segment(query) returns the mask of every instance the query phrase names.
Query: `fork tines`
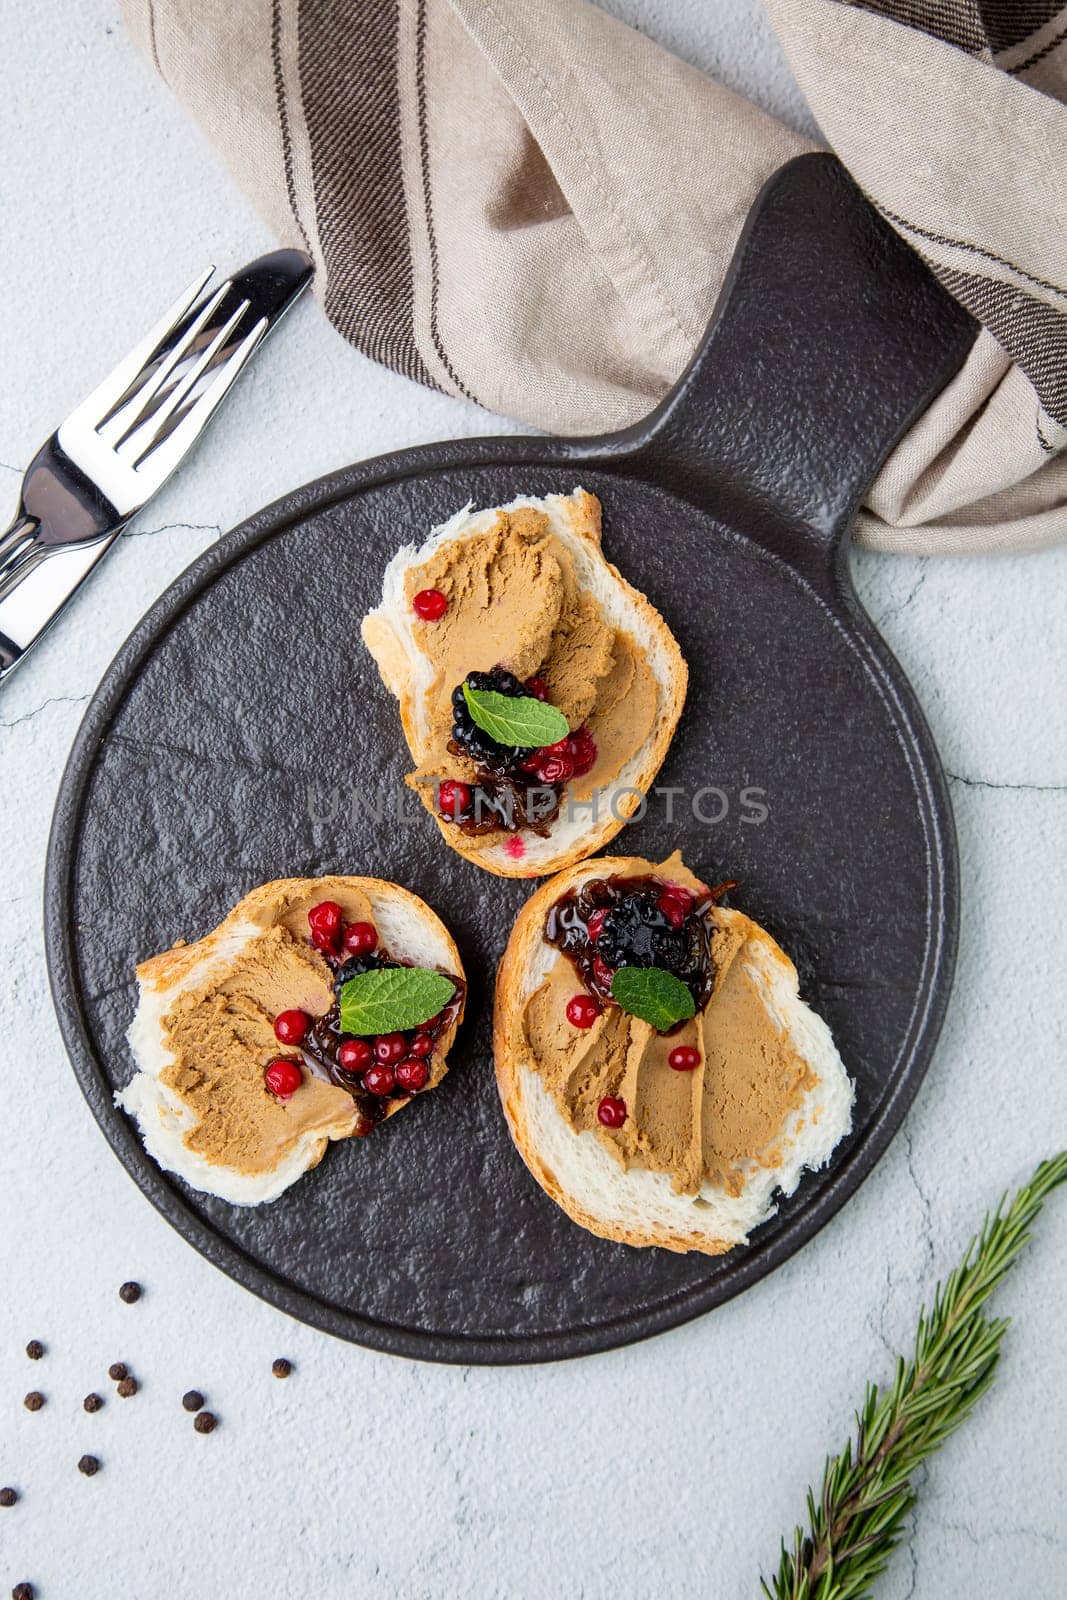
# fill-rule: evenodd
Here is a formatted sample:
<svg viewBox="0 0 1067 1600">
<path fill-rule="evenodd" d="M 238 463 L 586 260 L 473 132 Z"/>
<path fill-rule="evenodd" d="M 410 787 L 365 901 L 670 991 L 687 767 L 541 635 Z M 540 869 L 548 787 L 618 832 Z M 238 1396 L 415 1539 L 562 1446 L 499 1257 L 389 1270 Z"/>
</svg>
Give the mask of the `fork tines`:
<svg viewBox="0 0 1067 1600">
<path fill-rule="evenodd" d="M 236 296 L 231 279 L 204 295 L 214 268 L 197 277 L 150 332 L 64 424 L 62 433 L 79 447 L 70 450 L 77 460 L 88 452 L 101 467 L 125 469 L 139 480 L 146 477 L 143 499 L 170 473 L 204 427 L 267 329 L 269 320 L 264 316 L 242 331 L 251 304 L 247 298 Z"/>
</svg>

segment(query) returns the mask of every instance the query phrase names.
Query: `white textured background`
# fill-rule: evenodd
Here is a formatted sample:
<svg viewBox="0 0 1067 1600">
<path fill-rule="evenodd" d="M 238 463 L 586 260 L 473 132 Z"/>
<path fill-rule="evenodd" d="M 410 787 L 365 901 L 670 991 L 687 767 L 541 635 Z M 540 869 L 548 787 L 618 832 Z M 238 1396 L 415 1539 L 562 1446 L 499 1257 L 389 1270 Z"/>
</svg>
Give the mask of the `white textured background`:
<svg viewBox="0 0 1067 1600">
<path fill-rule="evenodd" d="M 54 1027 L 42 959 L 39 896 L 55 788 L 84 704 L 129 628 L 172 577 L 225 528 L 298 483 L 359 457 L 444 436 L 500 429 L 472 407 L 416 388 L 354 355 L 308 302 L 276 338 L 191 463 L 121 542 L 77 608 L 0 694 L 0 1108 L 4 1279 L 0 1300 L 0 1480 L 22 1490 L 20 1505 L 0 1512 L 0 1594 L 25 1577 L 45 1600 L 342 1597 L 752 1595 L 871 1375 L 884 1375 L 938 1274 L 950 1267 L 985 1206 L 1067 1138 L 1062 1014 L 1067 746 L 1063 693 L 1065 552 L 1008 560 L 857 559 L 862 595 L 916 683 L 951 773 L 962 855 L 964 915 L 958 980 L 944 1037 L 918 1104 L 878 1171 L 826 1231 L 772 1278 L 706 1319 L 636 1348 L 553 1368 L 502 1371 L 435 1369 L 336 1344 L 263 1306 L 202 1261 L 157 1217 L 113 1159 L 81 1100 Z M 0 14 L 0 276 L 0 492 L 13 509 L 19 466 L 205 259 L 233 265 L 269 246 L 268 238 L 195 129 L 130 47 L 110 0 L 8 1 Z M 1016 1318 L 997 1388 L 929 1470 L 914 1538 L 881 1586 L 884 1597 L 1061 1596 L 1067 1551 L 1064 1505 L 1067 1195 L 1061 1195 L 998 1306 Z M 613 0 L 617 12 L 802 127 L 807 117 L 756 0 Z M 143 1392 L 87 1417 L 80 1401 L 118 1357 L 136 1368 Z M 178 1398 L 195 1383 L 224 1420 L 212 1438 L 196 1436 Z M 147 1285 L 138 1307 L 121 1305 L 115 1288 L 130 1275 Z M 270 1378 L 270 1359 L 285 1352 L 299 1368 L 286 1385 Z M 33 1385 L 49 1394 L 44 1412 L 25 1413 L 20 1398 Z M 106 1462 L 93 1481 L 74 1470 L 85 1449 Z M 22 1346 L 35 1335 L 50 1345 L 46 1362 L 28 1363 Z"/>
</svg>

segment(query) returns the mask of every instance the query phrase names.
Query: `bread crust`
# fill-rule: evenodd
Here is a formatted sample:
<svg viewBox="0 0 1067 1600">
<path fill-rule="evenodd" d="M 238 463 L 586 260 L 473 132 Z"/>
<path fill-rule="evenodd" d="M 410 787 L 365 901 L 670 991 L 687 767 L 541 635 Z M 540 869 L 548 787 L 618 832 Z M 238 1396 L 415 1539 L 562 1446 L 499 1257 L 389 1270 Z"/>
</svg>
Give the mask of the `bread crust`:
<svg viewBox="0 0 1067 1600">
<path fill-rule="evenodd" d="M 432 792 L 421 786 L 418 793 L 448 847 L 465 859 L 494 874 L 510 878 L 547 877 L 583 860 L 618 834 L 641 805 L 641 796 L 648 792 L 668 752 L 684 706 L 688 684 L 688 667 L 672 632 L 648 598 L 630 584 L 603 554 L 601 502 L 592 494 L 579 488 L 568 497 L 559 497 L 560 507 L 573 535 L 593 549 L 613 582 L 619 586 L 637 613 L 638 623 L 670 663 L 667 687 L 656 681 L 660 694 L 665 697 L 630 787 L 641 793 L 623 795 L 608 816 L 579 834 L 573 844 L 538 862 L 533 870 L 523 858 L 513 859 L 500 852 L 491 853 L 468 842 L 460 830 L 436 813 Z M 378 609 L 363 619 L 362 636 L 378 665 L 385 684 L 397 699 L 405 738 L 414 760 L 422 759 L 417 723 L 416 694 L 411 658 L 387 617 Z"/>
<path fill-rule="evenodd" d="M 537 888 L 517 916 L 496 976 L 493 1030 L 495 1074 L 502 1107 L 515 1146 L 532 1175 L 549 1196 L 576 1223 L 599 1237 L 637 1247 L 657 1246 L 678 1253 L 723 1254 L 736 1247 L 736 1241 L 708 1237 L 707 1233 L 668 1228 L 654 1222 L 640 1229 L 608 1225 L 602 1218 L 591 1215 L 574 1194 L 566 1190 L 543 1158 L 532 1136 L 524 1102 L 524 1084 L 535 1072 L 524 1060 L 528 1052 L 523 1030 L 526 976 L 541 952 L 545 919 L 552 904 L 569 890 L 593 876 L 632 876 L 664 870 L 639 857 L 603 857 L 574 864 Z M 795 965 L 763 928 L 742 913 L 733 910 L 728 915 L 744 924 L 750 936 L 758 938 L 769 956 L 796 982 Z"/>
</svg>

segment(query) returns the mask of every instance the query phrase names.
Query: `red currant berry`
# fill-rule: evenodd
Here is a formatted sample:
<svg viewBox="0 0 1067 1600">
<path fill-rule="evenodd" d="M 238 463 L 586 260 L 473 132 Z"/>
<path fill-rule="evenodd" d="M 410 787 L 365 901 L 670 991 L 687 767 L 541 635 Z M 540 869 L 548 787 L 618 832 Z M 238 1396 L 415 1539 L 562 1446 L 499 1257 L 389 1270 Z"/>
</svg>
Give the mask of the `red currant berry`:
<svg viewBox="0 0 1067 1600">
<path fill-rule="evenodd" d="M 599 908 L 591 914 L 587 926 L 590 943 L 596 943 L 599 938 L 609 912 L 608 908 Z"/>
<path fill-rule="evenodd" d="M 566 1015 L 569 1022 L 575 1027 L 581 1029 L 589 1029 L 601 1014 L 601 1005 L 592 995 L 581 993 L 571 997 L 566 1006 Z"/>
<path fill-rule="evenodd" d="M 440 620 L 448 610 L 449 602 L 445 594 L 438 589 L 426 589 L 415 594 L 412 603 L 413 608 L 419 618 L 429 622 Z"/>
<path fill-rule="evenodd" d="M 434 1039 L 429 1033 L 418 1033 L 408 1047 L 408 1054 L 417 1058 L 430 1056 L 434 1048 Z"/>
<path fill-rule="evenodd" d="M 363 1083 L 366 1091 L 374 1095 L 384 1097 L 392 1093 L 396 1086 L 396 1071 L 392 1065 L 376 1065 L 367 1069 L 363 1076 Z"/>
<path fill-rule="evenodd" d="M 375 927 L 370 922 L 357 922 L 349 925 L 345 931 L 342 942 L 345 950 L 354 957 L 369 954 L 377 947 L 377 933 Z"/>
<path fill-rule="evenodd" d="M 407 1042 L 403 1033 L 396 1032 L 377 1036 L 374 1042 L 374 1052 L 375 1060 L 380 1064 L 394 1064 L 407 1054 Z"/>
<path fill-rule="evenodd" d="M 574 774 L 574 764 L 569 754 L 547 756 L 541 763 L 537 770 L 537 775 L 543 784 L 552 785 L 566 783 Z"/>
<path fill-rule="evenodd" d="M 302 1041 L 307 1031 L 310 1019 L 304 1011 L 297 1009 L 288 1009 L 277 1015 L 274 1024 L 274 1033 L 279 1042 L 291 1046 L 298 1046 Z"/>
<path fill-rule="evenodd" d="M 617 1129 L 623 1126 L 627 1118 L 627 1110 L 625 1101 L 618 1097 L 604 1096 L 599 1103 L 597 1113 L 599 1123 L 608 1128 Z"/>
<path fill-rule="evenodd" d="M 438 786 L 438 804 L 440 812 L 455 819 L 470 811 L 473 797 L 470 786 L 458 780 L 444 779 Z"/>
<path fill-rule="evenodd" d="M 610 992 L 614 974 L 613 969 L 607 965 L 600 956 L 595 956 L 593 963 L 593 971 L 595 979 L 601 989 Z"/>
<path fill-rule="evenodd" d="M 411 1092 L 417 1092 L 424 1088 L 429 1079 L 429 1068 L 424 1060 L 413 1057 L 409 1057 L 398 1064 L 395 1070 L 395 1079 L 398 1087 Z"/>
<path fill-rule="evenodd" d="M 680 886 L 668 885 L 657 898 L 657 906 L 673 927 L 680 928 L 690 913 L 692 905 L 692 897 L 689 891 Z"/>
<path fill-rule="evenodd" d="M 338 942 L 342 927 L 343 913 L 340 905 L 331 901 L 324 901 L 313 907 L 308 913 L 308 921 L 312 941 L 320 950 L 327 951 L 334 949 Z"/>
<path fill-rule="evenodd" d="M 525 687 L 530 695 L 538 700 L 543 701 L 547 699 L 548 692 L 547 685 L 541 676 L 534 676 L 527 680 Z"/>
<path fill-rule="evenodd" d="M 288 1058 L 277 1058 L 271 1062 L 265 1070 L 264 1077 L 267 1089 L 280 1100 L 288 1100 L 303 1084 L 303 1074 L 300 1066 L 295 1060 Z"/>
<path fill-rule="evenodd" d="M 591 733 L 583 727 L 572 735 L 569 742 L 571 758 L 574 764 L 574 772 L 576 776 L 585 776 L 596 763 L 598 752 L 596 743 Z"/>
<path fill-rule="evenodd" d="M 668 1057 L 668 1064 L 674 1071 L 687 1072 L 695 1070 L 700 1065 L 700 1054 L 698 1048 L 687 1046 L 678 1046 L 670 1051 Z"/>
<path fill-rule="evenodd" d="M 338 1052 L 338 1060 L 341 1067 L 348 1072 L 362 1071 L 372 1064 L 374 1057 L 374 1050 L 369 1041 L 359 1038 L 343 1040 Z"/>
</svg>

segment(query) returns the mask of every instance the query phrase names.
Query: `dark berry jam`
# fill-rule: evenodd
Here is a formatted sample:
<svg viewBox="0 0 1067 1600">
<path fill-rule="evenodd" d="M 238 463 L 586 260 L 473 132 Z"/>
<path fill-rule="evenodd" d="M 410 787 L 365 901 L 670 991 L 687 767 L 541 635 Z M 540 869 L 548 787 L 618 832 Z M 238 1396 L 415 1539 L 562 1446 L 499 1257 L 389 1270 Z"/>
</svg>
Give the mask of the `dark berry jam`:
<svg viewBox="0 0 1067 1600">
<path fill-rule="evenodd" d="M 341 961 L 334 958 L 334 997 L 332 1005 L 324 1015 L 313 1020 L 302 1042 L 302 1051 L 318 1065 L 326 1079 L 353 1095 L 362 1116 L 359 1134 L 369 1133 L 385 1116 L 391 1100 L 406 1098 L 419 1091 L 404 1084 L 404 1077 L 413 1082 L 412 1074 L 402 1074 L 395 1086 L 373 1092 L 368 1087 L 368 1082 L 382 1083 L 380 1062 L 375 1056 L 366 1070 L 349 1071 L 340 1062 L 341 1045 L 356 1036 L 342 1031 L 340 1021 L 340 997 L 343 986 L 351 978 L 373 970 L 396 968 L 413 964 L 391 958 L 380 946 L 375 952 Z M 399 1062 L 411 1057 L 429 1062 L 437 1048 L 437 1041 L 454 1023 L 462 1006 L 465 988 L 461 980 L 449 973 L 448 977 L 454 985 L 454 994 L 440 1013 L 428 1021 L 397 1036 L 396 1056 Z M 372 1049 L 378 1042 L 375 1036 L 364 1036 Z M 405 1048 L 398 1049 L 401 1037 Z M 379 1076 L 373 1076 L 377 1067 Z"/>
<path fill-rule="evenodd" d="M 452 693 L 453 724 L 451 741 L 457 748 L 454 753 L 464 755 L 493 772 L 505 771 L 515 766 L 521 757 L 529 754 L 531 750 L 501 744 L 474 722 L 464 696 L 464 684 L 459 684 Z M 470 672 L 465 680 L 466 686 L 475 691 L 491 691 L 509 698 L 529 697 L 530 691 L 523 682 L 504 668 L 499 666 L 488 672 Z"/>
<path fill-rule="evenodd" d="M 551 746 L 539 748 L 504 745 L 476 725 L 469 711 L 462 682 L 452 693 L 453 726 L 447 748 L 451 754 L 468 759 L 476 765 L 475 780 L 457 805 L 454 785 L 450 787 L 447 798 L 438 804 L 439 814 L 469 835 L 496 831 L 516 832 L 526 829 L 545 837 L 559 814 L 566 782 L 591 770 L 596 758 L 596 745 L 590 733 L 584 728 Z M 464 681 L 473 690 L 495 692 L 510 698 L 530 697 L 545 699 L 544 681 L 536 677 L 525 683 L 501 665 L 487 672 L 471 672 Z"/>
<path fill-rule="evenodd" d="M 711 1000 L 715 974 L 711 948 L 714 926 L 711 914 L 718 897 L 725 889 L 693 894 L 649 875 L 588 880 L 556 901 L 546 918 L 545 937 L 572 961 L 589 992 L 608 1002 L 615 971 L 622 966 L 655 967 L 669 971 L 687 985 L 699 1011 Z"/>
</svg>

